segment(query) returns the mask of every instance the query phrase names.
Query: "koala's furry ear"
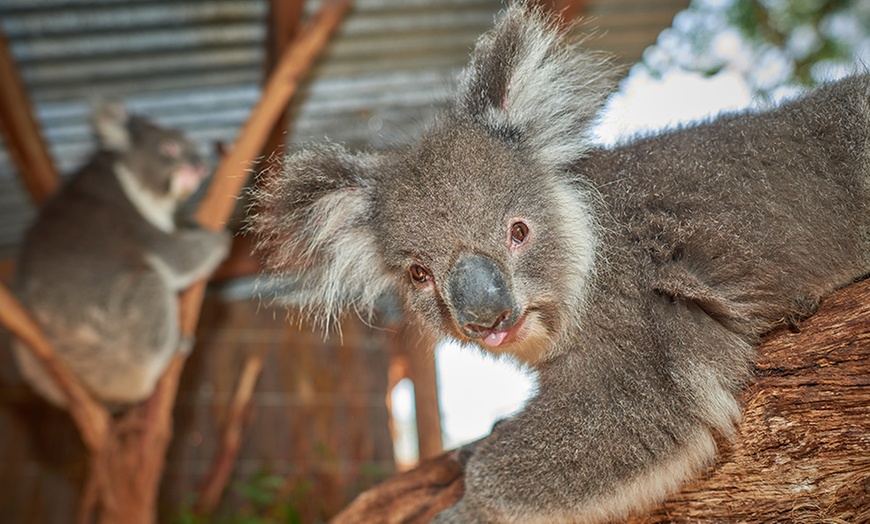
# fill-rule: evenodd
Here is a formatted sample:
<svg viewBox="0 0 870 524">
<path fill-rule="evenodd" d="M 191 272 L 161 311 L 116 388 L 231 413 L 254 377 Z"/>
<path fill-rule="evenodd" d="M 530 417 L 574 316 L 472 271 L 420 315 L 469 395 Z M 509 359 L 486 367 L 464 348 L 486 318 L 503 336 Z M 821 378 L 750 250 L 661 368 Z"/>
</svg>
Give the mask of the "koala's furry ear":
<svg viewBox="0 0 870 524">
<path fill-rule="evenodd" d="M 101 149 L 122 152 L 128 150 L 131 144 L 131 138 L 127 125 L 130 118 L 126 109 L 120 102 L 101 102 L 95 108 L 92 117 L 92 127 Z"/>
<path fill-rule="evenodd" d="M 265 177 L 253 192 L 256 207 L 249 220 L 249 227 L 256 236 L 255 251 L 260 254 L 267 270 L 285 275 L 289 280 L 284 301 L 299 308 L 326 328 L 346 310 L 353 309 L 364 316 L 370 317 L 379 297 L 393 288 L 394 282 L 379 252 L 372 223 L 375 170 L 379 169 L 381 158 L 375 155 L 352 154 L 335 144 L 313 146 L 287 158 L 281 171 Z"/>
<path fill-rule="evenodd" d="M 602 53 L 583 49 L 568 41 L 566 34 L 557 27 L 556 20 L 532 2 L 519 1 L 513 3 L 490 31 L 480 37 L 461 80 L 457 110 L 487 128 L 494 135 L 517 139 L 526 146 L 536 160 L 546 167 L 562 168 L 582 157 L 590 147 L 592 122 L 616 85 L 618 69 L 612 65 L 609 57 Z"/>
</svg>

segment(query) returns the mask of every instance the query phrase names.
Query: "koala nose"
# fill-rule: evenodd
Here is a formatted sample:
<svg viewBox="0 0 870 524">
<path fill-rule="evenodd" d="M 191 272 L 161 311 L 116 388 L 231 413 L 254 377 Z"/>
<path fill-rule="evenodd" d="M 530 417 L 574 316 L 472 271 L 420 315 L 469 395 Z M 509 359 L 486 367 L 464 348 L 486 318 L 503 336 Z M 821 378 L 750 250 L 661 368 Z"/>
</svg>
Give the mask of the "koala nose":
<svg viewBox="0 0 870 524">
<path fill-rule="evenodd" d="M 494 329 L 504 326 L 509 327 L 515 320 L 512 314 L 515 308 L 512 296 L 504 275 L 495 262 L 486 257 L 474 255 L 461 258 L 450 272 L 447 282 L 447 290 L 453 309 L 455 319 L 466 335 L 476 338 L 485 336 Z"/>
</svg>

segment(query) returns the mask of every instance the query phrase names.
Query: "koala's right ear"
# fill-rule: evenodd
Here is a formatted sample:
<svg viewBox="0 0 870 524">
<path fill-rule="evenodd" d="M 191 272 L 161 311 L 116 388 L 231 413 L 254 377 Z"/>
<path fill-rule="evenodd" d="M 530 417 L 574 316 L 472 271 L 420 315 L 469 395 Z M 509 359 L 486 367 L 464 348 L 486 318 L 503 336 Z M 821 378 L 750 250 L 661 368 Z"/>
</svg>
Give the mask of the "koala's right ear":
<svg viewBox="0 0 870 524">
<path fill-rule="evenodd" d="M 480 37 L 472 53 L 470 63 L 463 73 L 456 110 L 488 130 L 495 136 L 508 137 L 521 143 L 540 164 L 548 168 L 561 169 L 581 158 L 591 147 L 593 121 L 614 89 L 619 70 L 611 64 L 610 57 L 598 52 L 583 49 L 570 42 L 554 17 L 546 12 L 535 2 L 519 0 L 512 3 L 492 29 Z"/>
<path fill-rule="evenodd" d="M 347 309 L 353 309 L 366 317 L 372 316 L 377 298 L 394 287 L 394 283 L 379 251 L 372 222 L 375 185 L 373 175 L 384 159 L 374 155 L 352 154 L 336 144 L 314 146 L 288 157 L 281 171 L 264 178 L 258 188 L 253 190 L 254 202 L 249 224 L 257 239 L 255 249 L 261 256 L 267 270 L 287 275 L 292 283 L 284 301 L 301 309 L 326 327 Z"/>
<path fill-rule="evenodd" d="M 95 135 L 101 149 L 105 150 L 121 152 L 128 150 L 131 144 L 131 137 L 127 127 L 129 116 L 124 106 L 118 102 L 104 102 L 97 105 L 92 116 L 92 124 Z"/>
</svg>

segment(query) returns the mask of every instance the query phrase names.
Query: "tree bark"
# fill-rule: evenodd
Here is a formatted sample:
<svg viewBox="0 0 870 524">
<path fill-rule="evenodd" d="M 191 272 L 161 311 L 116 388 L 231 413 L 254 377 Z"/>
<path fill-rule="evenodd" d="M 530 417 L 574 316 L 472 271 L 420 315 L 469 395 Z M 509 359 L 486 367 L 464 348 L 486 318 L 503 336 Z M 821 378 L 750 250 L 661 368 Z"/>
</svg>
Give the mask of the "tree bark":
<svg viewBox="0 0 870 524">
<path fill-rule="evenodd" d="M 669 522 L 870 522 L 870 321 L 870 281 L 864 281 L 835 293 L 824 302 L 818 313 L 801 323 L 799 333 L 780 329 L 768 335 L 758 352 L 755 381 L 742 394 L 743 417 L 731 442 L 721 441 L 718 460 L 708 471 L 647 515 L 632 517 L 630 524 Z M 361 495 L 332 521 L 336 524 L 387 522 L 394 523 L 426 522 L 440 510 L 453 504 L 462 495 L 462 464 L 458 452 L 449 452 L 395 477 Z"/>
</svg>

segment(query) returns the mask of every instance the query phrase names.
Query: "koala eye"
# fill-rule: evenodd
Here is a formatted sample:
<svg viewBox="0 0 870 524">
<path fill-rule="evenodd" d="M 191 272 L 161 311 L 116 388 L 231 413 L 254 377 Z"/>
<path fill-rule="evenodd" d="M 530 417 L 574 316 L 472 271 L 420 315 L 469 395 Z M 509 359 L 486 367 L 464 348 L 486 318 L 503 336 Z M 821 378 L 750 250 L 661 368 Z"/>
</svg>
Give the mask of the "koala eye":
<svg viewBox="0 0 870 524">
<path fill-rule="evenodd" d="M 413 281 L 419 284 L 423 284 L 427 282 L 431 277 L 429 272 L 426 268 L 421 265 L 417 264 L 412 264 L 409 269 L 409 273 Z"/>
<path fill-rule="evenodd" d="M 519 245 L 523 243 L 526 239 L 528 235 L 529 231 L 528 227 L 525 223 L 521 222 L 515 222 L 511 227 L 510 232 L 511 240 L 514 245 Z"/>
</svg>

